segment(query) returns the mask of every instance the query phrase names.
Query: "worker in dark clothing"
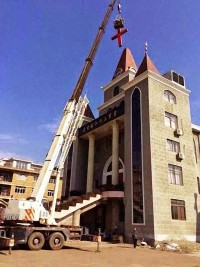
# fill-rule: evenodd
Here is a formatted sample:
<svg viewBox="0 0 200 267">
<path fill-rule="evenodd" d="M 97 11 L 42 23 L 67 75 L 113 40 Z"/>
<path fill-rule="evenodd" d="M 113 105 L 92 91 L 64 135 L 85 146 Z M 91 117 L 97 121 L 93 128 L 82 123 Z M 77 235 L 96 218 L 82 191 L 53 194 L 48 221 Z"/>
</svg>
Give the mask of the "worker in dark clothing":
<svg viewBox="0 0 200 267">
<path fill-rule="evenodd" d="M 112 233 L 114 235 L 118 235 L 119 234 L 119 230 L 117 226 L 115 226 Z"/>
<path fill-rule="evenodd" d="M 136 249 L 138 237 L 137 230 L 135 227 L 132 232 L 132 237 L 134 249 L 135 247 Z"/>
</svg>

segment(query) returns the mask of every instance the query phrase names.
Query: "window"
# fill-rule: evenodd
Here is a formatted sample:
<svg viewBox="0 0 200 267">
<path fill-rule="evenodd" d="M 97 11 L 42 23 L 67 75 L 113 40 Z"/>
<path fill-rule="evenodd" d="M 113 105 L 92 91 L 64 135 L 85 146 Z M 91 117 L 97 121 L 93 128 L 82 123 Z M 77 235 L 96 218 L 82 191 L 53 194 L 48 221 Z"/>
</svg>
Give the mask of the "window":
<svg viewBox="0 0 200 267">
<path fill-rule="evenodd" d="M 113 91 L 113 96 L 115 96 L 119 94 L 119 86 L 116 86 Z"/>
<path fill-rule="evenodd" d="M 5 182 L 12 182 L 12 173 L 7 173 L 1 172 L 0 175 L 0 181 Z"/>
<path fill-rule="evenodd" d="M 54 191 L 50 190 L 48 190 L 47 194 L 49 197 L 53 197 L 54 193 Z"/>
<path fill-rule="evenodd" d="M 186 220 L 185 205 L 185 201 L 173 199 L 171 199 L 171 211 L 172 219 L 175 220 Z"/>
<path fill-rule="evenodd" d="M 197 152 L 195 140 L 193 138 L 194 149 L 195 159 L 197 164 Z"/>
<path fill-rule="evenodd" d="M 198 192 L 200 195 L 200 178 L 198 176 L 197 179 Z"/>
<path fill-rule="evenodd" d="M 180 144 L 178 142 L 168 139 L 166 141 L 166 149 L 170 151 L 178 153 L 179 151 L 180 153 Z"/>
<path fill-rule="evenodd" d="M 172 72 L 172 77 L 174 82 L 178 83 L 183 86 L 185 85 L 184 77 L 175 72 Z"/>
<path fill-rule="evenodd" d="M 183 179 L 182 172 L 182 168 L 178 166 L 170 164 L 168 164 L 168 179 L 170 184 L 183 185 Z"/>
<path fill-rule="evenodd" d="M 27 165 L 29 165 L 25 162 L 21 161 L 17 161 L 16 166 L 16 168 L 21 169 L 27 169 Z"/>
<path fill-rule="evenodd" d="M 22 194 L 26 193 L 25 192 L 25 187 L 16 186 L 15 189 L 15 193 Z"/>
<path fill-rule="evenodd" d="M 177 129 L 178 124 L 177 121 L 177 116 L 167 112 L 165 112 L 165 126 L 169 127 L 173 129 Z"/>
<path fill-rule="evenodd" d="M 164 93 L 164 100 L 170 102 L 172 104 L 176 104 L 176 98 L 174 94 L 170 91 L 169 90 L 165 90 Z"/>
<path fill-rule="evenodd" d="M 34 182 L 36 182 L 37 181 L 39 176 L 37 175 L 35 175 L 34 178 Z"/>
<path fill-rule="evenodd" d="M 1 185 L 0 190 L 0 195 L 3 196 L 9 196 L 10 194 L 10 190 L 11 190 L 10 186 L 8 187 L 9 186 L 5 186 Z"/>
<path fill-rule="evenodd" d="M 140 90 L 137 88 L 133 91 L 132 98 L 132 152 L 132 199 L 133 209 L 132 213 L 133 215 L 132 219 L 132 223 L 139 223 L 143 224 L 144 222 L 144 213 L 143 192 L 143 184 L 142 159 L 143 161 L 142 154 L 142 121 L 141 117 L 142 119 L 141 111 L 142 113 L 141 100 L 141 94 Z"/>
<path fill-rule="evenodd" d="M 26 181 L 27 177 L 26 175 L 22 174 L 17 174 L 17 180 L 24 181 Z"/>
<path fill-rule="evenodd" d="M 55 184 L 56 179 L 52 178 L 50 178 L 49 183 Z"/>
<path fill-rule="evenodd" d="M 107 171 L 109 172 L 112 171 L 112 161 L 108 167 Z"/>
</svg>

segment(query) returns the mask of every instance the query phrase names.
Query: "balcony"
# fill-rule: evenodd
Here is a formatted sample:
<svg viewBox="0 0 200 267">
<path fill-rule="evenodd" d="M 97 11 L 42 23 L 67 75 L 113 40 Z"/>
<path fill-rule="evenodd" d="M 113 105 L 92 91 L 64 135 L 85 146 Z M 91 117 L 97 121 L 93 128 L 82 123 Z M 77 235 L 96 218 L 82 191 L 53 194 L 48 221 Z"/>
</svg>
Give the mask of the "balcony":
<svg viewBox="0 0 200 267">
<path fill-rule="evenodd" d="M 4 196 L 2 197 L 6 196 L 10 196 L 10 191 L 2 191 L 1 193 L 0 191 L 0 196 Z"/>
<path fill-rule="evenodd" d="M 0 199 L 10 199 L 10 189 L 8 189 L 2 188 L 0 192 Z"/>
<path fill-rule="evenodd" d="M 115 185 L 111 184 L 104 184 L 96 188 L 99 189 L 102 191 L 124 191 L 124 183 L 120 183 Z"/>
<path fill-rule="evenodd" d="M 13 168 L 13 162 L 6 162 L 4 166 L 5 167 Z"/>
<path fill-rule="evenodd" d="M 32 170 L 39 173 L 41 171 L 42 167 L 38 167 L 32 166 L 33 167 L 29 170 Z"/>
<path fill-rule="evenodd" d="M 12 182 L 12 177 L 7 177 L 3 175 L 0 175 L 0 184 L 11 184 Z"/>
<path fill-rule="evenodd" d="M 0 198 L 10 198 L 11 186 L 6 184 L 7 185 L 0 184 Z"/>
<path fill-rule="evenodd" d="M 105 199 L 110 198 L 124 198 L 124 184 L 122 183 L 115 185 L 110 184 L 112 185 L 106 184 L 108 185 L 103 185 L 100 187 L 99 188 L 102 193 L 102 197 Z"/>
</svg>

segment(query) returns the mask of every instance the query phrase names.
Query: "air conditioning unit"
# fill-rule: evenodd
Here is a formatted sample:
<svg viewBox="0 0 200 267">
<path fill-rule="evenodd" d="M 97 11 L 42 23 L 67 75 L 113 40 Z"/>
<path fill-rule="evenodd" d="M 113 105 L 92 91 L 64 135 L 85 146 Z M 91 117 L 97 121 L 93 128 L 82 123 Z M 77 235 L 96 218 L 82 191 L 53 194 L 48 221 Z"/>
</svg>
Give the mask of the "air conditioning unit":
<svg viewBox="0 0 200 267">
<path fill-rule="evenodd" d="M 182 160 L 186 157 L 185 156 L 183 152 L 179 152 L 177 155 L 177 159 Z"/>
<path fill-rule="evenodd" d="M 182 129 L 178 128 L 175 130 L 175 134 L 178 136 L 182 136 L 183 134 L 183 133 Z"/>
</svg>

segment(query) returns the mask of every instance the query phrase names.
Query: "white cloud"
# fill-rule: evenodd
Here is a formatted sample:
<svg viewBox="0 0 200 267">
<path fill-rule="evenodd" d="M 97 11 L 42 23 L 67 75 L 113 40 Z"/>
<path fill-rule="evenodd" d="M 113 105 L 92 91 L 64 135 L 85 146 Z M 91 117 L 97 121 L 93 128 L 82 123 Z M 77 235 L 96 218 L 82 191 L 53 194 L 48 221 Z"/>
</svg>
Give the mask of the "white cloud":
<svg viewBox="0 0 200 267">
<path fill-rule="evenodd" d="M 45 129 L 49 132 L 54 134 L 56 131 L 58 127 L 58 122 L 59 124 L 58 120 L 54 120 L 54 122 L 52 122 L 40 125 L 39 128 L 41 129 Z"/>
<path fill-rule="evenodd" d="M 7 151 L 0 150 L 0 159 L 3 158 L 22 158 L 22 156 L 16 153 Z"/>
<path fill-rule="evenodd" d="M 22 143 L 24 144 L 29 142 L 18 135 L 14 134 L 12 134 L 2 133 L 4 134 L 0 134 L 0 143 L 18 143 L 22 144 Z"/>
</svg>

